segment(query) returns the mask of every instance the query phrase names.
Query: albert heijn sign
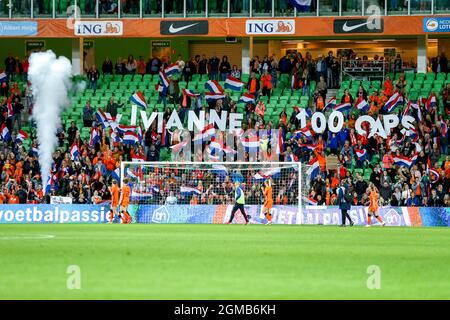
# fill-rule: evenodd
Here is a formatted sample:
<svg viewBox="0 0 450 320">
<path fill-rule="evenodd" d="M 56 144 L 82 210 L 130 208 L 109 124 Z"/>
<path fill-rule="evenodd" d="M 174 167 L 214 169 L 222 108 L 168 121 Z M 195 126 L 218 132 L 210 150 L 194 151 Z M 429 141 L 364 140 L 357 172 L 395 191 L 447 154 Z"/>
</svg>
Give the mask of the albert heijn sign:
<svg viewBox="0 0 450 320">
<path fill-rule="evenodd" d="M 271 20 L 261 19 L 259 20 L 246 20 L 246 27 L 245 25 L 247 35 L 288 35 L 295 34 L 295 20 L 291 19 L 275 19 Z"/>
</svg>

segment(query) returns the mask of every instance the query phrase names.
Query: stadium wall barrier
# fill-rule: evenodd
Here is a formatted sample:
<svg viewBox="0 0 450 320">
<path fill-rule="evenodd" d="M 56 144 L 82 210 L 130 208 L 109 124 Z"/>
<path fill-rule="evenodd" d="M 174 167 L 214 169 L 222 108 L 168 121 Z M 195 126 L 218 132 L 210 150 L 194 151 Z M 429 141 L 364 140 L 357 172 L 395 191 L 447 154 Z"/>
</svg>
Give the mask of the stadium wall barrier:
<svg viewBox="0 0 450 320">
<path fill-rule="evenodd" d="M 109 205 L 78 205 L 0 205 L 0 224 L 17 223 L 104 223 L 108 221 Z M 129 210 L 135 222 L 142 223 L 153 223 L 166 224 L 177 223 L 200 224 L 221 224 L 228 221 L 233 205 L 176 205 L 172 206 L 156 205 L 130 205 Z M 421 207 L 381 207 L 379 213 L 388 226 L 431 226 L 450 227 L 450 208 L 441 207 L 437 208 Z M 272 210 L 274 224 L 280 224 L 293 225 L 297 224 L 320 225 L 341 225 L 341 215 L 338 207 L 315 206 L 307 206 L 302 208 L 301 215 L 296 206 L 281 206 L 275 205 Z M 357 225 L 365 225 L 367 221 L 367 207 L 355 206 L 349 212 L 352 219 Z M 261 212 L 261 205 L 246 205 L 245 210 L 251 217 L 251 222 L 257 224 L 264 223 L 265 219 Z M 239 211 L 235 219 L 235 223 L 243 223 L 244 219 Z"/>
</svg>

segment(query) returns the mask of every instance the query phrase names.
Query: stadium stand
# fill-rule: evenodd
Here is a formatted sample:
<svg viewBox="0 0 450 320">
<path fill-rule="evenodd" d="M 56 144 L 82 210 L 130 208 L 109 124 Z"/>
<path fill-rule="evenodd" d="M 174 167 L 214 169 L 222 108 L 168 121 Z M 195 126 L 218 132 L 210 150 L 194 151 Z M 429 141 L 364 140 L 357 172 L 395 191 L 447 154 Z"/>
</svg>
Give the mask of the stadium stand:
<svg viewBox="0 0 450 320">
<path fill-rule="evenodd" d="M 249 128 L 282 129 L 285 148 L 280 160 L 308 163 L 318 159 L 322 170 L 311 182 L 310 198 L 321 204 L 334 204 L 339 179 L 347 178 L 355 193 L 355 204 L 367 204 L 365 190 L 370 181 L 378 187 L 384 203 L 392 205 L 423 206 L 450 206 L 450 157 L 448 153 L 448 130 L 450 110 L 450 74 L 446 65 L 440 72 L 418 73 L 405 73 L 389 69 L 385 80 L 363 80 L 344 78 L 341 84 L 327 88 L 326 74 L 316 73 L 316 66 L 323 58 L 314 59 L 307 54 L 305 59 L 299 54 L 292 54 L 277 61 L 270 58 L 266 61 L 253 59 L 250 66 L 252 74 L 242 74 L 240 78 L 246 84 L 239 92 L 226 90 L 226 97 L 220 103 L 219 109 L 244 113 Z M 188 72 L 185 67 L 179 74 L 170 78 L 168 101 L 163 100 L 157 88 L 160 83 L 159 75 L 146 72 L 149 66 L 141 66 L 132 58 L 127 62 L 119 63 L 114 67 L 115 73 L 90 70 L 87 76 L 74 77 L 74 83 L 87 85 L 85 89 L 74 92 L 70 105 L 62 116 L 58 150 L 54 155 L 53 177 L 47 195 L 55 194 L 74 197 L 74 203 L 89 203 L 107 201 L 109 197 L 107 186 L 114 172 L 123 160 L 168 161 L 172 159 L 170 146 L 178 143 L 177 132 L 158 134 L 154 128 L 141 132 L 142 143 L 132 146 L 113 141 L 109 128 L 105 129 L 96 121 L 95 114 L 99 109 L 108 112 L 113 116 L 123 115 L 119 123 L 129 125 L 131 116 L 130 97 L 138 91 L 142 92 L 148 105 L 147 113 L 154 111 L 164 112 L 166 122 L 173 108 L 180 109 L 183 100 L 182 89 L 201 94 L 205 93 L 205 83 L 215 75 L 210 68 L 211 60 L 207 61 L 209 74 L 200 74 L 196 72 L 201 61 L 193 61 L 195 72 Z M 2 82 L 0 95 L 4 97 L 1 107 L 0 122 L 2 129 L 2 149 L 0 153 L 1 181 L 0 201 L 5 203 L 48 202 L 49 198 L 44 196 L 39 175 L 36 134 L 32 119 L 32 97 L 26 75 L 27 61 L 20 61 L 11 57 L 5 61 L 5 78 Z M 400 133 L 401 127 L 394 129 L 387 141 L 376 136 L 369 138 L 355 133 L 355 118 L 362 112 L 353 107 L 347 116 L 345 129 L 335 135 L 327 131 L 309 138 L 298 133 L 299 120 L 295 116 L 302 110 L 327 112 L 326 104 L 335 90 L 338 103 L 350 100 L 353 104 L 361 94 L 371 106 L 367 114 L 377 117 L 386 113 L 383 106 L 397 90 L 404 96 L 405 100 L 420 106 L 407 111 L 418 120 L 415 130 L 407 137 Z M 255 103 L 235 104 L 250 88 L 249 81 L 254 73 L 262 88 L 265 71 L 272 76 L 267 96 L 260 94 Z M 340 163 L 339 171 L 327 170 L 325 163 L 328 155 L 337 155 Z M 70 149 L 75 144 L 80 151 L 76 162 L 71 160 Z M 411 167 L 404 167 L 395 157 L 414 159 Z M 270 152 L 259 152 L 257 161 L 270 161 Z M 93 128 L 98 130 L 100 139 L 90 148 Z M 202 109 L 217 108 L 216 103 L 207 103 L 205 99 L 200 99 Z M 266 107 L 262 114 L 256 115 L 255 106 L 259 101 Z M 408 102 L 393 112 L 403 116 Z M 163 70 L 170 65 L 170 61 L 160 62 Z M 434 95 L 437 103 L 428 103 Z M 362 150 L 366 154 L 362 159 L 358 155 Z M 200 160 L 194 156 L 186 161 Z M 225 85 L 221 77 L 218 84 Z M 164 192 L 169 192 L 170 188 L 163 188 Z M 191 108 L 198 108 L 193 102 Z"/>
</svg>

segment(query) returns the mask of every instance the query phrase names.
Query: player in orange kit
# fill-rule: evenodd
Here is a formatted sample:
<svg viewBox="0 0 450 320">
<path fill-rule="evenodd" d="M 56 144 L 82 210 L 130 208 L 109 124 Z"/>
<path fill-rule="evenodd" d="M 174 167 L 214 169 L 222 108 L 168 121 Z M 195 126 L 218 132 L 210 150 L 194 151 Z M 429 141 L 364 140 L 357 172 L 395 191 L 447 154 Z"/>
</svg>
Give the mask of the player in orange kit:
<svg viewBox="0 0 450 320">
<path fill-rule="evenodd" d="M 109 223 L 112 223 L 114 218 L 117 214 L 117 208 L 119 204 L 119 195 L 120 191 L 116 180 L 113 180 L 112 182 L 112 186 L 110 187 L 111 199 L 111 203 L 110 216 Z"/>
<path fill-rule="evenodd" d="M 131 193 L 131 189 L 128 184 L 128 179 L 124 179 L 124 185 L 122 188 L 122 190 L 119 202 L 120 206 L 120 213 L 119 217 L 121 217 L 122 221 L 122 223 L 126 223 L 127 224 L 131 223 L 131 217 L 128 212 L 128 207 L 130 199 Z"/>
<path fill-rule="evenodd" d="M 369 198 L 368 219 L 366 227 L 370 227 L 371 223 L 372 213 L 375 217 L 380 223 L 383 227 L 386 224 L 378 214 L 378 208 L 379 210 L 378 203 L 379 195 L 376 188 L 373 184 L 374 183 L 370 183 L 369 188 L 368 186 Z"/>
<path fill-rule="evenodd" d="M 273 193 L 272 191 L 271 180 L 269 179 L 264 182 L 264 187 L 261 187 L 263 191 L 265 201 L 264 202 L 263 208 L 262 210 L 268 221 L 267 221 L 266 225 L 271 225 L 272 223 L 272 216 L 271 211 L 273 204 Z"/>
</svg>

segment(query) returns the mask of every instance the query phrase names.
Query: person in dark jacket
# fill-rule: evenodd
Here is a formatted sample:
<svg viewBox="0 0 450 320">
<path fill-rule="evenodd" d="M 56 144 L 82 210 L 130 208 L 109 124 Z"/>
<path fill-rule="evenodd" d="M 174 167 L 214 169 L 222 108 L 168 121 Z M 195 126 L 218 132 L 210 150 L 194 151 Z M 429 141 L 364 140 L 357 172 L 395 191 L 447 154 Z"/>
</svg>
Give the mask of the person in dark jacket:
<svg viewBox="0 0 450 320">
<path fill-rule="evenodd" d="M 348 186 L 343 179 L 341 182 L 341 186 L 338 190 L 338 196 L 337 200 L 341 211 L 342 219 L 342 226 L 346 226 L 346 220 L 347 218 L 350 222 L 350 226 L 354 226 L 354 223 L 348 213 L 348 210 L 352 209 L 351 208 L 351 201 L 347 201 L 345 197 L 345 194 L 350 193 L 349 187 Z"/>
</svg>

